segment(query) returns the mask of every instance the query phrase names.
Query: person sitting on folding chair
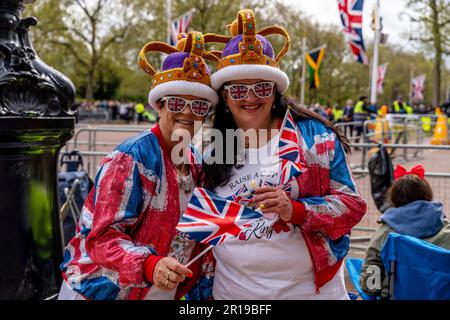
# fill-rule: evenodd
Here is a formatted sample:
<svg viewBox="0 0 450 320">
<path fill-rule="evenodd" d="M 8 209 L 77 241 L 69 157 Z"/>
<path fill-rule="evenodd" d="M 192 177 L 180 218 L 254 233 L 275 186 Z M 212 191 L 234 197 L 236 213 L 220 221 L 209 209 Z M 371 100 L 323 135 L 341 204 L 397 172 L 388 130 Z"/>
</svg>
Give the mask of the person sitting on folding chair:
<svg viewBox="0 0 450 320">
<path fill-rule="evenodd" d="M 425 172 L 422 166 L 418 165 L 407 171 L 404 167 L 397 165 L 394 171 L 394 183 L 388 191 L 388 198 L 392 205 L 380 218 L 382 224 L 375 233 L 370 242 L 367 250 L 365 260 L 361 270 L 360 279 L 360 284 L 363 291 L 366 295 L 387 298 L 389 295 L 389 282 L 386 276 L 381 257 L 381 250 L 388 236 L 391 232 L 412 236 L 426 241 L 446 249 L 450 249 L 450 226 L 444 216 L 442 204 L 433 200 L 433 192 L 428 182 L 424 178 Z"/>
</svg>

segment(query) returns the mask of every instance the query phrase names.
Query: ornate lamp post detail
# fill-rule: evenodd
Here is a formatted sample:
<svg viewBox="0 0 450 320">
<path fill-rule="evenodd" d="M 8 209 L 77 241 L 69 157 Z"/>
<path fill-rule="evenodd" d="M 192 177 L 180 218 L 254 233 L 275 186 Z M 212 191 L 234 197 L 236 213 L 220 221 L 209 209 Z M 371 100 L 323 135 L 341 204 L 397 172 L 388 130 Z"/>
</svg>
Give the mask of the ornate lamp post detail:
<svg viewBox="0 0 450 320">
<path fill-rule="evenodd" d="M 75 89 L 72 83 L 66 76 L 45 64 L 37 55 L 28 37 L 28 29 L 37 24 L 37 20 L 32 17 L 22 19 L 22 12 L 26 3 L 35 2 L 31 0 L 0 0 L 0 243 L 0 299 L 44 299 L 56 294 L 61 282 L 61 274 L 58 267 L 62 260 L 63 249 L 57 192 L 57 159 L 60 148 L 73 136 L 75 117 L 72 108 L 75 96 Z"/>
</svg>

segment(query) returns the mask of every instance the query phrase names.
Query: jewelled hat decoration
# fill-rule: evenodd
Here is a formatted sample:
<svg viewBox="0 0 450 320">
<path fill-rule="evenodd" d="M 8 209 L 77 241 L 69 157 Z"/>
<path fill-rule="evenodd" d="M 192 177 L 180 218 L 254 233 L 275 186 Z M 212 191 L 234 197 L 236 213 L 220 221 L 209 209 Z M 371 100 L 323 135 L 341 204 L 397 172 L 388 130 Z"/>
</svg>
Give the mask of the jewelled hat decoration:
<svg viewBox="0 0 450 320">
<path fill-rule="evenodd" d="M 218 96 L 215 90 L 211 86 L 210 70 L 205 62 L 205 59 L 215 62 L 220 61 L 217 56 L 205 50 L 205 42 L 203 34 L 192 30 L 189 34 L 179 34 L 178 41 L 176 47 L 170 45 L 166 43 L 158 41 L 149 42 L 142 48 L 139 54 L 138 65 L 153 78 L 148 100 L 150 105 L 157 110 L 158 106 L 157 104 L 158 100 L 165 96 L 172 95 L 190 95 L 205 99 L 215 105 L 218 103 Z M 163 63 L 161 71 L 157 71 L 146 59 L 146 52 L 159 52 L 168 54 Z"/>
<path fill-rule="evenodd" d="M 227 44 L 221 53 L 221 57 L 217 65 L 217 71 L 211 77 L 212 87 L 217 90 L 225 83 L 232 80 L 261 79 L 272 81 L 276 83 L 278 91 L 282 93 L 287 90 L 289 83 L 288 75 L 279 68 L 279 62 L 289 49 L 290 45 L 290 40 L 289 35 L 286 30 L 278 26 L 269 26 L 256 32 L 256 19 L 253 11 L 249 9 L 239 10 L 236 20 L 229 26 L 231 37 L 217 35 L 217 39 L 208 34 L 208 38 L 213 42 L 222 42 Z M 265 37 L 269 35 L 279 35 L 283 37 L 285 41 L 284 45 L 280 52 L 275 56 L 271 43 Z"/>
</svg>

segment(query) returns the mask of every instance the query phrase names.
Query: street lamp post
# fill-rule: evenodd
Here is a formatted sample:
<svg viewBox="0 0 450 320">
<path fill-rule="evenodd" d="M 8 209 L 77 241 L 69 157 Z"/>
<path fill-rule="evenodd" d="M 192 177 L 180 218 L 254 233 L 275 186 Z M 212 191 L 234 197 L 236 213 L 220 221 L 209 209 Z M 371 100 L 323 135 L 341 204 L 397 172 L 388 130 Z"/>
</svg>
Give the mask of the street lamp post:
<svg viewBox="0 0 450 320">
<path fill-rule="evenodd" d="M 75 121 L 75 112 L 72 108 L 75 96 L 75 87 L 66 76 L 45 64 L 37 55 L 28 37 L 28 27 L 38 24 L 34 17 L 22 18 L 23 5 L 34 1 L 26 0 L 0 0 L 0 201 L 0 299 L 44 299 L 56 294 L 61 282 L 61 274 L 58 267 L 62 260 L 63 248 L 57 191 L 57 159 L 60 148 L 72 137 Z"/>
</svg>

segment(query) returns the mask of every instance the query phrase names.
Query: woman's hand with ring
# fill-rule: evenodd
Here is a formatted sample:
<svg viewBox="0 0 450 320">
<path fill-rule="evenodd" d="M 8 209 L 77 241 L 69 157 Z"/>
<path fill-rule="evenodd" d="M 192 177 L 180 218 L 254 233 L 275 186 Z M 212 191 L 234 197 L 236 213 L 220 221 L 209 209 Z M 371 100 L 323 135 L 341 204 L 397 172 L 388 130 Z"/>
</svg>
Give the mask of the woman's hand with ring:
<svg viewBox="0 0 450 320">
<path fill-rule="evenodd" d="M 186 277 L 192 277 L 192 271 L 181 264 L 174 258 L 170 257 L 165 257 L 158 261 L 155 266 L 153 276 L 153 282 L 156 287 L 160 289 L 167 290 L 172 290 L 176 288 L 178 284 L 184 281 Z"/>
<path fill-rule="evenodd" d="M 251 203 L 255 208 L 259 208 L 263 214 L 270 213 L 274 213 L 278 214 L 283 221 L 287 222 L 291 220 L 293 212 L 293 206 L 290 199 L 286 193 L 280 185 L 275 187 L 262 187 L 255 189 L 255 195 L 251 202 Z"/>
</svg>

